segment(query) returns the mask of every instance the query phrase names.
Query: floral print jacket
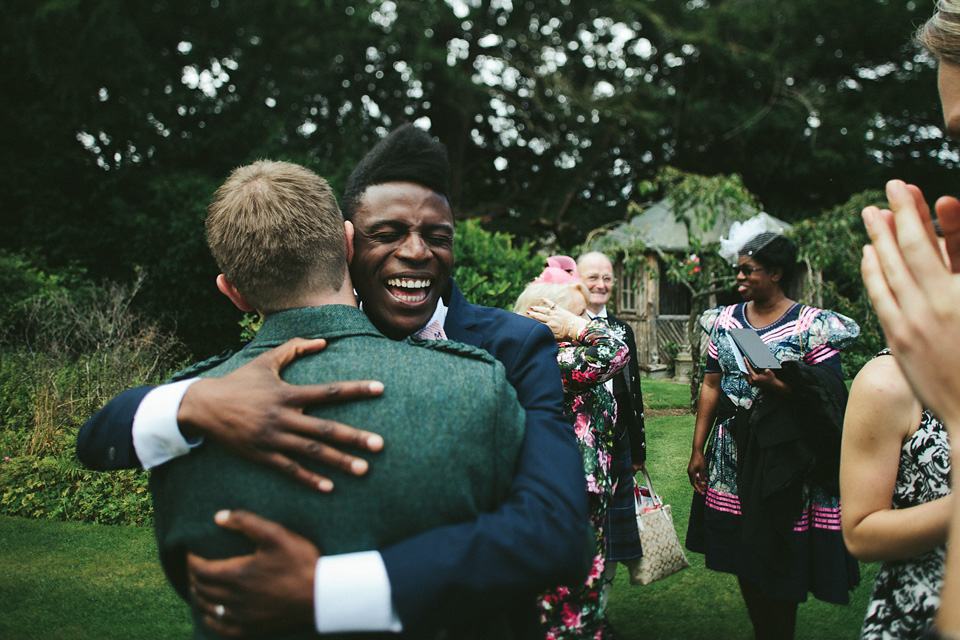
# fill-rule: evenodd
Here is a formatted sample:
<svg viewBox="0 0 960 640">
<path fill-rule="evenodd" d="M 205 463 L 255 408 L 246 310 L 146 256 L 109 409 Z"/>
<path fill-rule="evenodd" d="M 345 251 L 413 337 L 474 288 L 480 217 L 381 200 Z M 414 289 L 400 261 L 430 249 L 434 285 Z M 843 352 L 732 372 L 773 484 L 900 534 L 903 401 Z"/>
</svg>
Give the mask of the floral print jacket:
<svg viewBox="0 0 960 640">
<path fill-rule="evenodd" d="M 623 369 L 629 358 L 627 346 L 618 331 L 602 320 L 592 320 L 578 336 L 579 345 L 560 342 L 558 358 L 565 395 L 565 412 L 574 429 L 582 455 L 589 498 L 591 523 L 594 529 L 595 552 L 591 570 L 585 582 L 579 585 L 555 587 L 542 594 L 539 603 L 541 627 L 547 640 L 570 640 L 601 637 L 603 625 L 602 576 L 606 561 L 606 537 L 604 521 L 613 496 L 613 480 L 609 474 L 617 406 L 612 395 L 603 384 Z"/>
<path fill-rule="evenodd" d="M 605 495 L 612 489 L 609 473 L 616 415 L 616 405 L 612 395 L 603 384 L 622 370 L 629 360 L 628 348 L 622 337 L 617 335 L 617 330 L 601 320 L 594 319 L 579 334 L 579 345 L 563 342 L 559 344 L 558 361 L 563 382 L 565 412 L 574 428 L 583 457 L 588 489 L 591 493 Z"/>
</svg>

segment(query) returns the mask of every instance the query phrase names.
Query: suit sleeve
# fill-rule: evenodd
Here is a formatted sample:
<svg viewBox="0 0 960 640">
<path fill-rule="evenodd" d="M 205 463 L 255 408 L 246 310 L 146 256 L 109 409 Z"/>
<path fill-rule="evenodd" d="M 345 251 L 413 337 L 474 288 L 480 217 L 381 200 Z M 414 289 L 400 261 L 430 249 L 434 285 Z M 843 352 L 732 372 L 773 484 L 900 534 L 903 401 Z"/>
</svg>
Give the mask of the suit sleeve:
<svg viewBox="0 0 960 640">
<path fill-rule="evenodd" d="M 625 336 L 630 355 L 630 361 L 627 368 L 631 383 L 630 392 L 633 397 L 633 409 L 636 420 L 629 423 L 630 427 L 629 434 L 630 439 L 631 457 L 633 463 L 638 464 L 646 461 L 645 423 L 641 379 L 634 333 L 630 325 L 624 322 Z"/>
<path fill-rule="evenodd" d="M 77 441 L 77 456 L 84 465 L 92 469 L 104 471 L 142 467 L 134 449 L 132 433 L 134 416 L 141 401 L 153 387 L 149 386 L 141 386 L 122 392 L 83 424 L 78 434 Z"/>
<path fill-rule="evenodd" d="M 452 618 L 480 614 L 500 605 L 515 605 L 518 598 L 529 598 L 532 607 L 534 596 L 545 587 L 582 582 L 588 569 L 592 537 L 588 517 L 586 487 L 581 457 L 573 431 L 562 412 L 562 391 L 557 363 L 557 346 L 550 331 L 542 325 L 520 323 L 525 332 L 512 338 L 500 333 L 494 355 L 504 363 L 508 378 L 526 412 L 525 431 L 516 476 L 509 489 L 507 499 L 495 512 L 483 514 L 475 521 L 434 529 L 381 550 L 392 588 L 394 603 L 406 630 L 412 628 L 429 613 L 432 623 L 438 615 Z"/>
</svg>

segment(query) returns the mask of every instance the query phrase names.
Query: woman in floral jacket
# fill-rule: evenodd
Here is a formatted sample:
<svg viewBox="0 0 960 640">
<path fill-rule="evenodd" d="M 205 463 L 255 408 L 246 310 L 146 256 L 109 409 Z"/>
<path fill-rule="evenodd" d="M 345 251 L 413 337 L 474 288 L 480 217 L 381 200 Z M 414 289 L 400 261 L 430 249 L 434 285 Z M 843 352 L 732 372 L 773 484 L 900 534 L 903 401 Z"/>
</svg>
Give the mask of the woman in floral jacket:
<svg viewBox="0 0 960 640">
<path fill-rule="evenodd" d="M 603 525 L 614 491 L 613 479 L 610 474 L 616 407 L 613 395 L 604 384 L 625 366 L 629 358 L 627 346 L 615 328 L 600 320 L 589 320 L 585 314 L 588 292 L 579 279 L 559 269 L 548 267 L 540 277 L 528 286 L 518 299 L 514 311 L 534 318 L 550 327 L 558 341 L 558 360 L 563 382 L 565 412 L 575 431 L 582 455 L 590 503 L 590 517 L 595 531 L 596 551 L 591 569 L 584 585 L 554 587 L 542 595 L 539 604 L 545 636 L 548 640 L 564 638 L 602 638 L 603 605 L 601 596 L 606 544 Z"/>
</svg>

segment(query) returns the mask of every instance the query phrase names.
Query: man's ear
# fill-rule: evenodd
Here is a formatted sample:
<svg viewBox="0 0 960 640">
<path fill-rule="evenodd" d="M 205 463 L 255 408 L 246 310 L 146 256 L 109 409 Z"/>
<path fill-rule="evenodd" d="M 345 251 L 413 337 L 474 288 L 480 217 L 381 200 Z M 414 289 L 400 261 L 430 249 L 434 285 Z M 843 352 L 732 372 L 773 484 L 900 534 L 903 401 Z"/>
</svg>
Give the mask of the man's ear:
<svg viewBox="0 0 960 640">
<path fill-rule="evenodd" d="M 348 220 L 344 220 L 344 227 L 346 242 L 346 258 L 348 266 L 352 261 L 354 250 L 354 240 L 355 230 L 352 222 Z"/>
<path fill-rule="evenodd" d="M 254 306 L 248 302 L 246 298 L 229 282 L 225 275 L 221 273 L 217 277 L 216 281 L 218 289 L 226 296 L 241 310 L 247 312 L 255 310 Z"/>
</svg>

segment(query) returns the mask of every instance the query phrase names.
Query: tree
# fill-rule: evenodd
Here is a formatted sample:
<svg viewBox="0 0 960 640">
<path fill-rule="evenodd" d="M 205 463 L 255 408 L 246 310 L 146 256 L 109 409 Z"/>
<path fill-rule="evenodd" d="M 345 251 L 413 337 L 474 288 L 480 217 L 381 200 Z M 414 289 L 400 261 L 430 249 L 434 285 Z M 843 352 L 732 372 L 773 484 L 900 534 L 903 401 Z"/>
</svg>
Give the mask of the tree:
<svg viewBox="0 0 960 640">
<path fill-rule="evenodd" d="M 885 0 L 770 2 L 766 0 L 601 0 L 585 3 L 568 0 L 357 0 L 353 2 L 159 0 L 146 4 L 93 0 L 13 0 L 2 7 L 0 89 L 7 103 L 0 116 L 4 229 L 0 249 L 34 248 L 55 266 L 79 264 L 94 277 L 129 278 L 138 263 L 152 274 L 141 294 L 145 308 L 174 318 L 187 341 L 207 353 L 226 345 L 219 335 L 232 332 L 232 315 L 209 289 L 215 270 L 199 239 L 199 222 L 209 197 L 231 168 L 264 157 L 300 162 L 322 174 L 339 190 L 359 157 L 400 121 L 421 121 L 447 145 L 453 166 L 452 197 L 456 215 L 542 246 L 572 247 L 590 230 L 625 216 L 628 201 L 641 199 L 640 186 L 666 165 L 702 175 L 738 174 L 774 215 L 790 220 L 809 218 L 894 175 L 922 183 L 929 194 L 947 193 L 956 156 L 940 139 L 933 64 L 909 45 L 910 29 L 933 10 L 930 0 L 902 3 Z"/>
<path fill-rule="evenodd" d="M 862 248 L 869 240 L 859 214 L 865 206 L 885 203 L 885 194 L 875 189 L 852 195 L 846 203 L 817 216 L 801 222 L 792 229 L 790 236 L 798 246 L 800 255 L 821 275 L 818 283 L 824 307 L 832 309 L 851 317 L 860 325 L 861 333 L 859 339 L 843 353 L 846 373 L 850 377 L 887 344 L 860 275 Z"/>
</svg>

